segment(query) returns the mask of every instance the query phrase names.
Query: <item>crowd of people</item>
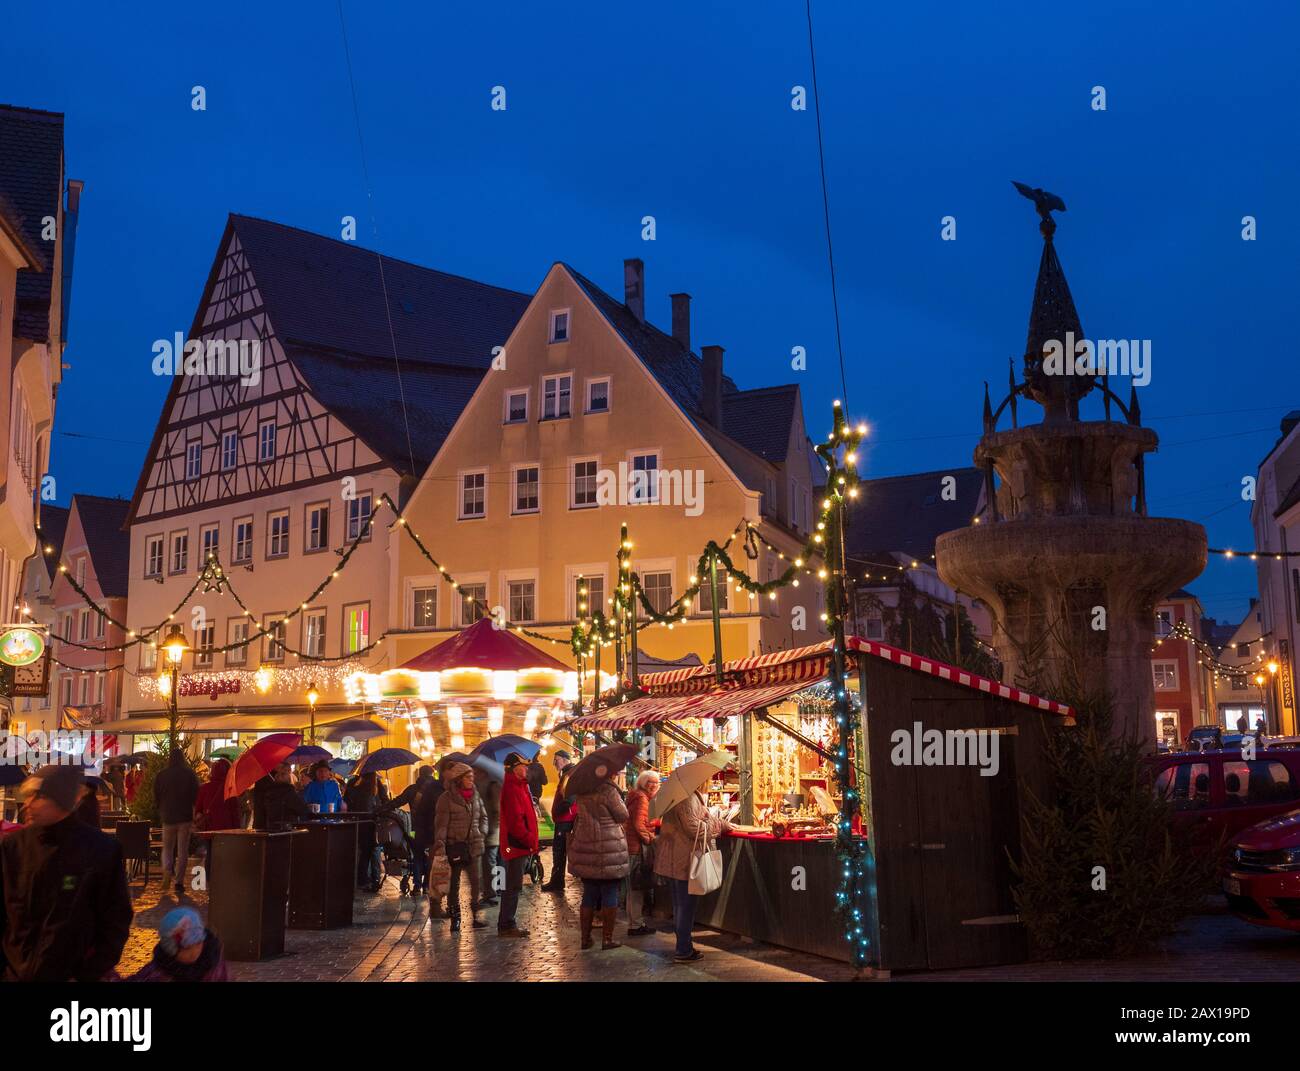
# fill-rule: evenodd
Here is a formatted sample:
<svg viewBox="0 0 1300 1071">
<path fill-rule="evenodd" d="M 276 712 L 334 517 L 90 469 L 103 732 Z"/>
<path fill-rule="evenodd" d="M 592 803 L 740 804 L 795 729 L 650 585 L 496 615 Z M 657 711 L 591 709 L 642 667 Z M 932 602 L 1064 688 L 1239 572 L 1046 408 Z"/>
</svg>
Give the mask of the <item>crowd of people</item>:
<svg viewBox="0 0 1300 1071">
<path fill-rule="evenodd" d="M 625 794 L 618 772 L 580 795 L 571 791 L 572 756 L 561 749 L 552 758 L 558 779 L 549 814 L 554 828 L 551 878 L 543 884 L 539 814 L 547 773 L 540 759 L 511 754 L 504 761 L 504 781 L 456 760 L 419 768 L 414 782 L 393 798 L 379 776 L 368 772 L 343 785 L 324 761 L 298 774 L 283 763 L 257 782 L 244 799 L 224 795 L 229 762 L 218 758 L 202 783 L 178 747 L 155 777 L 154 790 L 161 825 L 163 881 L 172 883 L 179 905 L 164 916 L 152 960 L 129 980 L 224 980 L 227 976 L 219 941 L 192 907 L 182 904 L 193 834 L 241 828 L 284 829 L 315 811 L 399 814 L 410 843 L 409 891 L 428 898 L 430 918 L 449 921 L 452 934 L 462 931 L 464 885 L 468 885 L 470 929 L 485 929 L 481 911 L 497 906 L 496 934 L 505 940 L 530 937 L 517 916 L 525 877 L 531 873 L 543 892 L 564 893 L 568 874 L 582 882 L 579 918 L 582 949 L 594 948 L 598 921 L 601 950 L 614 949 L 621 903 L 626 908 L 628 939 L 654 933 L 653 890 L 666 887 L 671 895 L 676 963 L 702 959 L 691 942 L 696 898 L 690 891 L 692 858 L 730 824 L 711 813 L 699 791 L 670 808 L 662 820 L 651 819 L 651 804 L 661 788 L 659 774 L 647 769 Z M 77 766 L 48 766 L 30 774 L 20 789 L 26 823 L 0 838 L 0 979 L 29 981 L 113 978 L 134 917 L 122 849 L 116 838 L 100 831 L 94 792 Z M 384 877 L 382 848 L 373 834 L 358 850 L 358 887 L 378 892 Z"/>
</svg>

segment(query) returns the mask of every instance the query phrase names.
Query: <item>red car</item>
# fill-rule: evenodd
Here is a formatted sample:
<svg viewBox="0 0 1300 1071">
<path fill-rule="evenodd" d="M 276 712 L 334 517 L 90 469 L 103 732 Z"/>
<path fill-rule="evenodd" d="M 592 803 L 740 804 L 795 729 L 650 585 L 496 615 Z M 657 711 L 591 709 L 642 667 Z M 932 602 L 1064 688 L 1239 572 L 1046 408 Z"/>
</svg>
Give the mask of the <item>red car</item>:
<svg viewBox="0 0 1300 1071">
<path fill-rule="evenodd" d="M 1253 923 L 1300 931 L 1300 810 L 1292 810 L 1248 829 L 1238 838 L 1229 858 L 1223 887 L 1230 909 L 1240 918 Z"/>
<path fill-rule="evenodd" d="M 1257 824 L 1300 807 L 1300 750 L 1259 748 L 1253 759 L 1244 760 L 1240 749 L 1163 754 L 1154 759 L 1155 788 L 1173 803 L 1176 824 L 1188 829 L 1195 844 L 1208 851 L 1222 843 L 1234 843 L 1239 834 Z"/>
</svg>

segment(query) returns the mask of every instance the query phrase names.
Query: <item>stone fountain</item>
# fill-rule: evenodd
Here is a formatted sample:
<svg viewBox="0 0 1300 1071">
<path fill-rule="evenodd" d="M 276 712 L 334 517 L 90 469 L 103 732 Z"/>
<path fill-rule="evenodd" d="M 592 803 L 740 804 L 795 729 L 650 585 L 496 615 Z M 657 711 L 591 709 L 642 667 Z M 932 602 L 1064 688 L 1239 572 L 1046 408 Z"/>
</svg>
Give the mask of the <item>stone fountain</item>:
<svg viewBox="0 0 1300 1071">
<path fill-rule="evenodd" d="M 1085 337 L 1053 241 L 1056 225 L 1050 212 L 1065 210 L 1060 198 L 1016 184 L 1038 207 L 1043 248 L 1029 321 L 1022 382 L 1011 371 L 1008 395 L 994 411 L 985 385 L 983 435 L 973 458 L 985 475 L 987 512 L 971 526 L 941 535 L 936 544 L 936 569 L 947 584 L 986 603 L 994 618 L 994 644 L 1003 665 L 1003 682 L 1048 693 L 1075 674 L 1088 686 L 1103 686 L 1113 698 L 1115 732 L 1131 732 L 1150 745 L 1156 736 L 1151 660 L 1156 603 L 1200 575 L 1207 561 L 1205 529 L 1191 521 L 1147 516 L 1144 455 L 1157 449 L 1157 434 L 1141 425 L 1136 386 L 1126 406 L 1112 390 L 1106 366 L 1072 365 L 1068 375 L 1056 357 Z M 1018 425 L 1017 398 L 1030 399 L 1043 409 L 1041 424 Z M 1101 394 L 1103 418 L 1082 420 L 1078 403 L 1095 388 Z M 1004 413 L 1012 426 L 997 430 Z M 1112 405 L 1125 419 L 1111 420 Z"/>
</svg>

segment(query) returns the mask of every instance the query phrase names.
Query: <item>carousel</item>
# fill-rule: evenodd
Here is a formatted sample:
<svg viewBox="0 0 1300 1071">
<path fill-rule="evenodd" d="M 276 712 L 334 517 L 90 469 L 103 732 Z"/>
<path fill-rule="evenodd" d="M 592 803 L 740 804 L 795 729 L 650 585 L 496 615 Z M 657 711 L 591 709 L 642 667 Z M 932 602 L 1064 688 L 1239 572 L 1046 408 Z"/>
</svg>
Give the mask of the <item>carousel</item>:
<svg viewBox="0 0 1300 1071">
<path fill-rule="evenodd" d="M 349 703 L 370 705 L 378 716 L 407 723 L 411 748 L 427 760 L 449 752 L 468 752 L 487 739 L 506 733 L 542 739 L 571 709 L 584 689 L 597 686 L 591 677 L 581 683 L 577 672 L 507 629 L 495 628 L 492 618 L 485 618 L 399 667 L 378 673 L 356 673 L 344 682 Z M 609 689 L 617 681 L 612 675 L 602 674 L 601 688 Z"/>
</svg>

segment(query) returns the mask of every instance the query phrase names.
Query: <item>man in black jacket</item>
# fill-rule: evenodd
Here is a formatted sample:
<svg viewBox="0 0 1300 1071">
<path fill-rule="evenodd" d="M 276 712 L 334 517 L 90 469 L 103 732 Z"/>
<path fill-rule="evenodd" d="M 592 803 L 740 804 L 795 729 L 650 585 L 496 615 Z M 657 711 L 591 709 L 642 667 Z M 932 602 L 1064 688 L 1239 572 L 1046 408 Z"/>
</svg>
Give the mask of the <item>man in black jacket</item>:
<svg viewBox="0 0 1300 1071">
<path fill-rule="evenodd" d="M 419 794 L 417 802 L 412 806 L 412 831 L 416 853 L 427 860 L 421 864 L 421 874 L 427 890 L 428 873 L 427 854 L 434 842 L 434 827 L 437 801 L 444 789 L 440 779 L 431 777 Z M 441 897 L 434 897 L 430 889 L 430 916 L 434 918 L 446 918 L 450 916 L 441 908 Z M 441 774 L 443 766 L 440 762 L 437 773 Z"/>
<path fill-rule="evenodd" d="M 0 978 L 15 981 L 98 981 L 116 965 L 127 939 L 133 914 L 121 847 L 115 839 L 79 821 L 74 812 L 84 781 L 80 767 L 44 766 L 24 782 L 20 794 L 26 802 L 28 825 L 0 840 Z"/>
<path fill-rule="evenodd" d="M 311 814 L 309 807 L 292 786 L 290 767 L 285 763 L 281 763 L 268 775 L 258 780 L 253 787 L 253 827 L 259 830 L 282 831 L 290 827 L 294 821 Z"/>
<path fill-rule="evenodd" d="M 175 745 L 170 752 L 168 764 L 155 778 L 154 790 L 162 827 L 162 867 L 165 883 L 167 874 L 173 874 L 177 897 L 184 893 L 195 804 L 199 789 L 198 779 L 189 765 L 183 750 Z"/>
</svg>

